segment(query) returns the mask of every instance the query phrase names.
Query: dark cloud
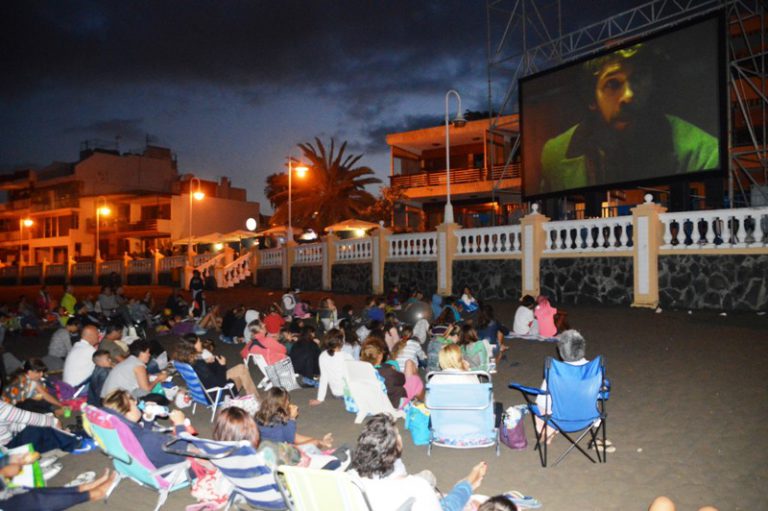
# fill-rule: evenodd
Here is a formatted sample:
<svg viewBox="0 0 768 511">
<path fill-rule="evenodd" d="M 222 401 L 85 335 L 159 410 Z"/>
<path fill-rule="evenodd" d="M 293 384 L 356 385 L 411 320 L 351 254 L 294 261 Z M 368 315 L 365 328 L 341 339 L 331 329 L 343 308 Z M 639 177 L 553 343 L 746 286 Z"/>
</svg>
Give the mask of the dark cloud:
<svg viewBox="0 0 768 511">
<path fill-rule="evenodd" d="M 146 137 L 146 133 L 142 128 L 143 118 L 134 118 L 130 119 L 113 118 L 111 119 L 101 120 L 82 125 L 69 127 L 62 130 L 66 133 L 75 133 L 90 137 L 106 137 L 110 138 L 119 137 L 123 139 L 135 141 Z"/>
</svg>

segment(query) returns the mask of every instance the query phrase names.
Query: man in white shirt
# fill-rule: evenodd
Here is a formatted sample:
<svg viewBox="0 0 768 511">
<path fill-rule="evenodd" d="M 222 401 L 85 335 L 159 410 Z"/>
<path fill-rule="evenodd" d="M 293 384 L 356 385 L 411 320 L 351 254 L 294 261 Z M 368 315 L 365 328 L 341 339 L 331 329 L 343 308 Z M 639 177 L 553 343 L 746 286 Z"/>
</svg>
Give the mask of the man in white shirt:
<svg viewBox="0 0 768 511">
<path fill-rule="evenodd" d="M 95 365 L 92 359 L 93 354 L 96 350 L 96 347 L 99 343 L 99 333 L 97 328 L 91 324 L 82 329 L 81 340 L 74 344 L 66 359 L 64 364 L 63 381 L 68 384 L 74 387 L 80 385 L 90 377 L 93 372 Z"/>
</svg>

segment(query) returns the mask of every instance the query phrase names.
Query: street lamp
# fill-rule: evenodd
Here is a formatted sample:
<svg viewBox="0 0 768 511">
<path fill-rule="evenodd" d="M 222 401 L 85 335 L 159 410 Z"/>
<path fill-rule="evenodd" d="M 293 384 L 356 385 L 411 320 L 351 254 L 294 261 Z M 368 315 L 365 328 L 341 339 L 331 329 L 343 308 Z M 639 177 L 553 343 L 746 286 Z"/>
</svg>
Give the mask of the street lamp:
<svg viewBox="0 0 768 511">
<path fill-rule="evenodd" d="M 111 210 L 108 206 L 106 197 L 102 196 L 98 196 L 96 200 L 96 247 L 95 254 L 97 263 L 101 260 L 100 253 L 100 220 L 102 216 L 108 216 L 111 214 Z"/>
<path fill-rule="evenodd" d="M 205 195 L 201 187 L 201 182 L 199 178 L 192 176 L 189 181 L 189 228 L 188 251 L 188 257 L 191 262 L 192 258 L 192 221 L 193 199 L 200 201 L 204 199 Z M 197 184 L 197 188 L 195 192 L 192 192 L 193 184 L 196 180 Z"/>
<path fill-rule="evenodd" d="M 458 129 L 466 125 L 466 121 L 462 114 L 461 99 L 459 94 L 456 90 L 450 89 L 445 96 L 445 127 L 446 149 L 446 190 L 447 200 L 444 211 L 444 223 L 454 223 L 453 209 L 451 201 L 450 172 L 450 141 L 449 128 L 450 124 L 449 113 L 449 98 L 451 94 L 455 95 L 458 103 L 458 111 L 453 123 Z"/>
<path fill-rule="evenodd" d="M 19 230 L 20 234 L 19 243 L 19 266 L 23 266 L 23 228 L 27 226 L 30 239 L 31 241 L 31 234 L 29 228 L 34 225 L 34 221 L 30 218 L 19 218 Z"/>
<path fill-rule="evenodd" d="M 288 159 L 288 235 L 287 240 L 293 240 L 292 221 L 292 176 L 293 170 L 296 170 L 298 178 L 304 178 L 309 168 L 299 162 L 299 165 L 294 168 L 293 165 L 293 159 L 289 154 Z"/>
</svg>

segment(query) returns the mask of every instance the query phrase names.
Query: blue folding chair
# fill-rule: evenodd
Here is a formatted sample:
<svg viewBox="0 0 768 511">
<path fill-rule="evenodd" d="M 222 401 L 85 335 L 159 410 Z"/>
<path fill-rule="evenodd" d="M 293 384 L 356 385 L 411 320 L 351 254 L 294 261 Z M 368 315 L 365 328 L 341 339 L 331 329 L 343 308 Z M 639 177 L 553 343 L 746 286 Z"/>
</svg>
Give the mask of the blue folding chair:
<svg viewBox="0 0 768 511">
<path fill-rule="evenodd" d="M 494 412 L 493 387 L 490 376 L 487 372 L 474 371 L 456 373 L 446 372 L 428 373 L 427 378 L 425 404 L 430 413 L 430 440 L 427 452 L 429 456 L 433 445 L 461 449 L 472 448 L 495 447 L 497 457 L 499 453 L 499 441 Z M 459 381 L 468 377 L 477 379 L 478 383 L 452 383 L 451 379 Z M 440 375 L 445 379 L 440 382 L 434 382 L 432 377 Z"/>
<path fill-rule="evenodd" d="M 182 377 L 186 384 L 190 395 L 193 401 L 192 413 L 194 414 L 198 404 L 212 409 L 211 422 L 213 422 L 217 408 L 222 398 L 222 394 L 226 391 L 233 397 L 235 397 L 232 390 L 233 384 L 229 383 L 222 387 L 205 388 L 199 378 L 193 367 L 186 363 L 178 361 L 174 361 L 174 366 Z"/>
<path fill-rule="evenodd" d="M 162 449 L 167 452 L 208 460 L 219 470 L 224 478 L 234 487 L 226 507 L 227 511 L 233 503 L 237 505 L 244 500 L 248 505 L 258 509 L 275 510 L 288 509 L 277 483 L 274 471 L 267 464 L 264 456 L 256 451 L 249 441 L 219 441 L 197 438 L 182 432 L 179 437 L 167 443 Z M 175 443 L 185 447 L 174 448 Z M 195 449 L 186 449 L 190 443 Z"/>
<path fill-rule="evenodd" d="M 520 390 L 526 399 L 536 431 L 536 417 L 564 436 L 570 444 L 568 448 L 556 461 L 555 466 L 575 448 L 594 463 L 597 461 L 579 443 L 586 437 L 590 439 L 588 449 L 595 448 L 598 463 L 607 461 L 605 448 L 606 442 L 606 403 L 610 392 L 610 383 L 605 375 L 605 368 L 602 356 L 598 356 L 587 364 L 578 366 L 559 361 L 548 356 L 545 362 L 544 375 L 547 390 L 510 383 L 509 388 Z M 547 445 L 546 438 L 547 428 L 543 427 L 536 433 L 536 448 L 539 452 L 540 460 L 543 467 L 547 467 Z M 540 409 L 534 396 L 545 396 L 546 408 Z M 602 448 L 599 448 L 598 434 L 602 434 Z M 576 433 L 581 433 L 574 439 Z"/>
</svg>

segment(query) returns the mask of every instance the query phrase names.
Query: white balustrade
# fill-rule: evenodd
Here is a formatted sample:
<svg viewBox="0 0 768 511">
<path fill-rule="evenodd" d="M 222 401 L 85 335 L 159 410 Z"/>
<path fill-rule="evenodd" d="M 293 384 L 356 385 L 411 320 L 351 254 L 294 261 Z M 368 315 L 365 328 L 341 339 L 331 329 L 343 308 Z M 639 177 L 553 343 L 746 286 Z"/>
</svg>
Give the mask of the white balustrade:
<svg viewBox="0 0 768 511">
<path fill-rule="evenodd" d="M 101 263 L 100 270 L 101 275 L 107 275 L 114 272 L 117 273 L 121 273 L 123 266 L 123 260 L 112 260 L 110 261 L 106 261 Z"/>
<path fill-rule="evenodd" d="M 67 264 L 51 264 L 46 267 L 46 277 L 51 277 L 55 276 L 58 277 L 62 276 L 66 276 L 67 270 Z"/>
<path fill-rule="evenodd" d="M 160 265 L 159 272 L 170 272 L 173 268 L 184 267 L 186 263 L 187 257 L 183 255 L 178 255 L 176 256 L 171 256 L 165 257 L 160 260 Z"/>
<path fill-rule="evenodd" d="M 336 261 L 370 261 L 372 258 L 372 242 L 371 238 L 360 238 L 356 239 L 351 239 L 341 240 L 336 242 Z"/>
<path fill-rule="evenodd" d="M 768 246 L 768 206 L 759 208 L 745 208 L 663 213 L 659 215 L 663 230 L 663 243 L 660 249 L 673 250 L 687 250 L 701 248 L 717 249 L 734 248 L 755 248 Z"/>
<path fill-rule="evenodd" d="M 618 216 L 620 217 L 545 222 L 543 226 L 545 233 L 545 253 L 609 252 L 631 250 L 633 246 L 632 228 L 632 216 Z"/>
<path fill-rule="evenodd" d="M 94 275 L 95 271 L 95 266 L 93 262 L 78 262 L 73 265 L 72 270 L 72 276 L 90 276 Z"/>
<path fill-rule="evenodd" d="M 209 271 L 216 266 L 216 264 L 224 258 L 224 252 L 214 255 L 212 255 L 202 263 L 194 268 L 196 270 L 203 274 Z"/>
<path fill-rule="evenodd" d="M 206 253 L 202 254 L 198 254 L 192 257 L 192 265 L 196 268 L 206 263 L 216 256 L 216 254 L 210 253 Z"/>
<path fill-rule="evenodd" d="M 273 267 L 282 267 L 283 263 L 284 253 L 284 248 L 273 248 L 259 251 L 259 256 L 260 260 L 259 265 L 260 268 Z"/>
<path fill-rule="evenodd" d="M 127 271 L 131 274 L 149 274 L 153 273 L 153 267 L 154 259 L 150 258 L 143 259 L 137 259 L 129 261 Z"/>
<path fill-rule="evenodd" d="M 323 243 L 315 243 L 311 244 L 299 245 L 295 247 L 295 257 L 294 262 L 298 265 L 314 265 L 323 263 L 324 245 Z"/>
<path fill-rule="evenodd" d="M 234 287 L 235 285 L 251 275 L 250 264 L 251 252 L 246 252 L 245 254 L 223 268 L 222 274 L 223 282 L 218 283 L 220 287 L 227 288 Z"/>
<path fill-rule="evenodd" d="M 393 260 L 419 258 L 420 259 L 436 259 L 437 255 L 437 233 L 433 232 L 429 233 L 423 233 L 401 234 L 390 235 L 387 239 L 387 258 Z"/>
<path fill-rule="evenodd" d="M 458 239 L 455 257 L 460 258 L 469 258 L 479 255 L 505 255 L 521 253 L 521 230 L 519 225 L 509 225 L 505 226 L 460 229 L 455 233 Z"/>
</svg>

